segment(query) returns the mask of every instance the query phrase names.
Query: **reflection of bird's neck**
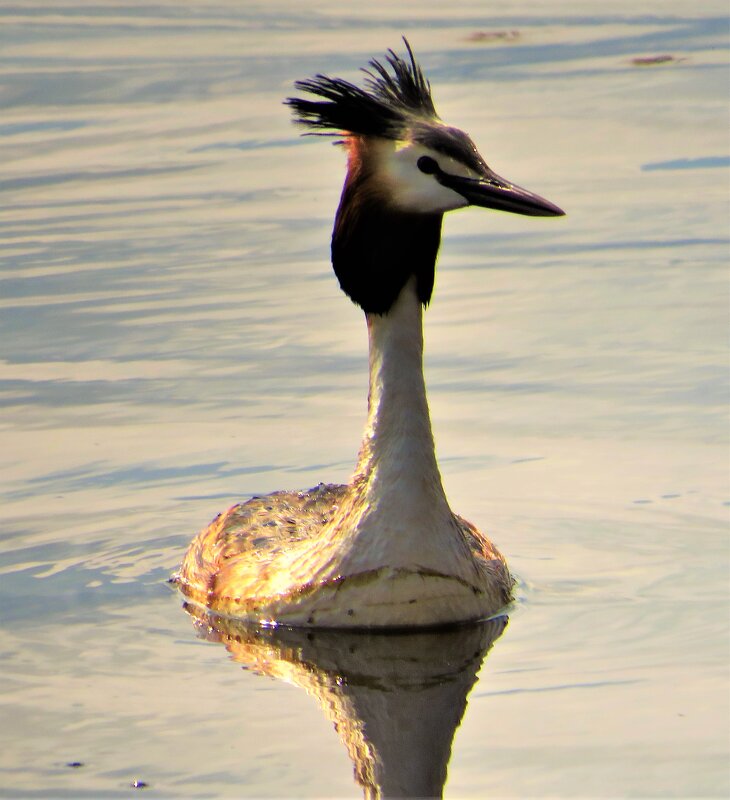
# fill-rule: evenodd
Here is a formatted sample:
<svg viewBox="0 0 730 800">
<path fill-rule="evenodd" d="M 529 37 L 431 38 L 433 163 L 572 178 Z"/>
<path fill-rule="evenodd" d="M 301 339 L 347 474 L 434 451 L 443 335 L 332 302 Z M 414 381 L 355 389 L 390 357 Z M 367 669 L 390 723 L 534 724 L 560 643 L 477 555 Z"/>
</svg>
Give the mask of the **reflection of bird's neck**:
<svg viewBox="0 0 730 800">
<path fill-rule="evenodd" d="M 474 662 L 458 673 L 443 679 L 448 667 L 442 666 L 443 673 L 429 683 L 391 690 L 386 697 L 381 685 L 348 687 L 332 708 L 344 716 L 336 720 L 338 731 L 354 762 L 356 779 L 362 784 L 365 798 L 403 797 L 442 797 L 454 734 L 466 709 L 466 697 L 475 680 L 475 670 L 481 662 L 483 652 L 476 651 Z M 357 748 L 357 744 L 366 744 L 367 748 Z"/>
</svg>

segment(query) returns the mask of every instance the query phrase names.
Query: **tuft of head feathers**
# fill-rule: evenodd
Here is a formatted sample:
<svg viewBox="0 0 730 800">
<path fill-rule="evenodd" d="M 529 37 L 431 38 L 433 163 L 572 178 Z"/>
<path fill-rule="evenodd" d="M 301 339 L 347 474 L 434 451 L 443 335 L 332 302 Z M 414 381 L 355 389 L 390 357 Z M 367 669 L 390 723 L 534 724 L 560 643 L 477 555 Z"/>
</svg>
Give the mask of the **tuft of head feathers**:
<svg viewBox="0 0 730 800">
<path fill-rule="evenodd" d="M 403 37 L 409 59 L 402 58 L 390 49 L 385 57 L 385 64 L 373 58 L 362 71 L 366 74 L 365 88 L 361 88 L 345 80 L 318 74 L 314 78 L 295 82 L 295 88 L 323 99 L 313 100 L 292 97 L 283 101 L 293 109 L 294 122 L 322 135 L 339 135 L 343 133 L 381 137 L 397 141 L 416 120 L 438 120 L 429 83 L 415 59 L 411 46 Z"/>
</svg>

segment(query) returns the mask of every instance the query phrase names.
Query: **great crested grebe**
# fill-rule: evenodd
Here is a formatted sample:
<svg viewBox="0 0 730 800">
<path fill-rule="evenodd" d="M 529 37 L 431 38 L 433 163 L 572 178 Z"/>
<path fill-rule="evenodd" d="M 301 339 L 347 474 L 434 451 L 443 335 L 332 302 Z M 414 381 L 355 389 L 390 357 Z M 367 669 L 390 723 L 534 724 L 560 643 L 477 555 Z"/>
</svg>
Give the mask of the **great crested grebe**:
<svg viewBox="0 0 730 800">
<path fill-rule="evenodd" d="M 369 340 L 368 418 L 356 468 L 349 485 L 322 485 L 305 492 L 278 492 L 233 506 L 215 520 L 193 540 L 174 579 L 188 600 L 222 614 L 258 623 L 319 627 L 384 627 L 436 626 L 480 619 L 494 614 L 510 600 L 513 581 L 501 554 L 485 535 L 449 509 L 436 460 L 422 367 L 422 309 L 430 300 L 444 212 L 472 205 L 532 216 L 558 216 L 565 213 L 550 202 L 495 175 L 464 131 L 445 125 L 436 113 L 428 84 L 406 39 L 407 60 L 389 50 L 384 62 L 370 60 L 364 88 L 322 74 L 294 85 L 319 99 L 287 98 L 297 123 L 318 132 L 342 137 L 348 153 L 347 172 L 332 236 L 332 262 L 342 290 L 365 311 Z"/>
</svg>

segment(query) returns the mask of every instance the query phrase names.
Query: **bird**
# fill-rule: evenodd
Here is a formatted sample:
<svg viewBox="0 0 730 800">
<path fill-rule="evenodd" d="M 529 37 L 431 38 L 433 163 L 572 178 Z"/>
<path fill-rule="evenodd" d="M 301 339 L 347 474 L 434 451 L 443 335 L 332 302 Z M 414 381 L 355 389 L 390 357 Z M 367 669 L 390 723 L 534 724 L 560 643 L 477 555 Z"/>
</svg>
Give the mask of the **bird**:
<svg viewBox="0 0 730 800">
<path fill-rule="evenodd" d="M 390 50 L 364 67 L 362 85 L 320 74 L 294 83 L 299 95 L 285 99 L 296 123 L 308 133 L 336 137 L 347 153 L 347 169 L 331 239 L 331 261 L 341 289 L 365 313 L 369 353 L 368 415 L 354 473 L 348 484 L 320 484 L 306 491 L 280 491 L 236 504 L 215 518 L 191 543 L 173 578 L 187 602 L 253 625 L 316 628 L 416 629 L 457 625 L 495 616 L 511 602 L 514 580 L 501 553 L 484 533 L 452 511 L 445 493 L 436 457 L 423 372 L 423 312 L 431 300 L 444 213 L 470 206 L 532 216 L 561 216 L 565 213 L 553 203 L 500 177 L 490 168 L 467 133 L 444 123 L 436 113 L 430 84 L 404 36 L 405 54 Z"/>
</svg>

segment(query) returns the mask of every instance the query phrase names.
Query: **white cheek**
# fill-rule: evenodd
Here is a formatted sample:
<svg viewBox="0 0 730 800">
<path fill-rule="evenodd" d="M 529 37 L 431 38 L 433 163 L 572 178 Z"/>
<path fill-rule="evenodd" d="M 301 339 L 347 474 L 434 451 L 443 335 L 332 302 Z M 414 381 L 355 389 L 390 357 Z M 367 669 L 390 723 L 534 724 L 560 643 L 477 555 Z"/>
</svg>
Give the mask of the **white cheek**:
<svg viewBox="0 0 730 800">
<path fill-rule="evenodd" d="M 413 180 L 413 176 L 409 176 L 409 182 L 400 182 L 394 187 L 393 196 L 394 203 L 400 210 L 424 213 L 440 213 L 464 207 L 469 204 L 464 197 L 451 189 L 443 186 L 437 181 L 433 175 L 426 175 L 419 172 L 418 180 Z"/>
<path fill-rule="evenodd" d="M 416 165 L 417 159 L 423 155 L 430 155 L 425 149 L 414 146 L 407 146 L 388 154 L 383 165 L 383 175 L 388 185 L 390 198 L 394 206 L 401 210 L 419 213 L 440 213 L 464 207 L 469 204 L 464 197 L 453 190 L 441 185 L 434 176 L 421 172 Z"/>
</svg>

